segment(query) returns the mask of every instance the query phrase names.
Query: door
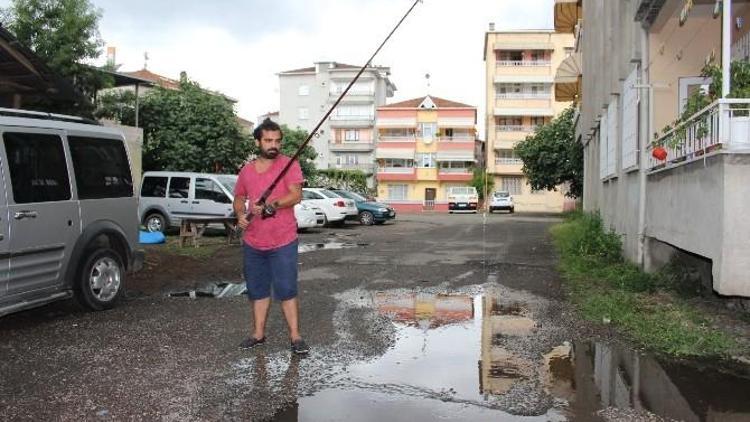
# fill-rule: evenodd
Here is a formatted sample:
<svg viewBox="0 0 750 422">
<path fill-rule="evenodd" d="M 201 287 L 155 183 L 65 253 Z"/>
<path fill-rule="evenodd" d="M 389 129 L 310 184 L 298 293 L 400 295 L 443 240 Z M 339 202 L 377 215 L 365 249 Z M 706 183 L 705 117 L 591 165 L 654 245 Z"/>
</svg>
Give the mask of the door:
<svg viewBox="0 0 750 422">
<path fill-rule="evenodd" d="M 2 303 L 7 294 L 8 283 L 10 267 L 9 243 L 10 239 L 8 232 L 9 227 L 8 214 L 8 208 L 5 185 L 3 177 L 4 160 L 0 160 L 0 303 Z"/>
<path fill-rule="evenodd" d="M 6 155 L 4 173 L 7 188 L 11 261 L 7 293 L 11 296 L 51 289 L 58 290 L 63 284 L 64 259 L 70 252 L 80 233 L 80 219 L 78 205 L 72 196 L 67 155 L 61 134 L 54 131 L 3 132 L 3 141 Z"/>
<path fill-rule="evenodd" d="M 424 208 L 430 210 L 434 209 L 435 203 L 436 193 L 436 189 L 434 188 L 425 188 L 425 201 Z"/>
<path fill-rule="evenodd" d="M 190 194 L 191 177 L 173 177 L 170 178 L 168 193 L 168 207 L 171 216 L 178 219 L 185 217 L 189 217 L 191 213 Z"/>
<path fill-rule="evenodd" d="M 217 182 L 209 178 L 195 177 L 194 197 L 190 204 L 192 205 L 191 212 L 193 215 L 200 216 L 221 217 L 230 216 L 232 212 L 232 201 Z"/>
</svg>

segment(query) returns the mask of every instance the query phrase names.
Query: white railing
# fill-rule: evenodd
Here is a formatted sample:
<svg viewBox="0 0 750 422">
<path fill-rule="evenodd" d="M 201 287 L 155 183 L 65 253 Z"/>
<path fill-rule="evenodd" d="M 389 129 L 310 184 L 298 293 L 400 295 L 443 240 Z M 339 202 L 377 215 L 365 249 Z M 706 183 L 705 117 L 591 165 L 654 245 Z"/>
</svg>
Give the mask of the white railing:
<svg viewBox="0 0 750 422">
<path fill-rule="evenodd" d="M 684 162 L 692 160 L 719 149 L 726 150 L 741 150 L 750 151 L 750 99 L 722 99 L 714 102 L 664 134 L 648 147 L 648 169 L 655 170 L 677 166 Z M 663 160 L 659 160 L 654 152 L 655 148 L 664 148 L 667 157 Z"/>
<path fill-rule="evenodd" d="M 351 89 L 347 94 L 347 96 L 372 96 L 376 93 L 372 90 L 359 90 Z M 345 89 L 336 89 L 329 91 L 329 95 L 332 96 L 338 96 L 342 94 L 344 90 Z"/>
<path fill-rule="evenodd" d="M 550 66 L 551 62 L 547 60 L 498 60 L 497 63 L 497 67 L 537 67 Z"/>
<path fill-rule="evenodd" d="M 496 131 L 499 132 L 534 132 L 538 126 L 520 125 L 501 125 L 496 127 Z"/>
<path fill-rule="evenodd" d="M 414 167 L 379 167 L 377 171 L 381 173 L 402 174 L 410 174 L 414 173 L 415 169 Z"/>
<path fill-rule="evenodd" d="M 347 170 L 360 170 L 366 172 L 372 172 L 375 168 L 375 164 L 334 164 L 329 167 L 333 168 Z"/>
<path fill-rule="evenodd" d="M 369 115 L 331 115 L 330 118 L 331 120 L 340 121 L 373 121 L 375 116 Z"/>
<path fill-rule="evenodd" d="M 410 135 L 383 135 L 379 136 L 379 141 L 384 142 L 412 142 L 416 141 L 416 137 L 414 133 Z"/>
<path fill-rule="evenodd" d="M 471 142 L 475 140 L 476 139 L 469 135 L 456 135 L 452 136 L 441 136 L 438 138 L 440 142 Z"/>
<path fill-rule="evenodd" d="M 498 165 L 522 165 L 523 161 L 519 158 L 496 157 L 495 160 L 495 164 Z"/>
<path fill-rule="evenodd" d="M 473 168 L 469 167 L 465 167 L 467 168 L 439 168 L 439 172 L 440 174 L 444 173 L 451 174 L 470 174 L 473 172 Z"/>
<path fill-rule="evenodd" d="M 534 92 L 515 92 L 513 93 L 496 93 L 496 100 L 515 100 L 544 99 L 548 100 L 551 99 L 551 92 L 532 93 Z"/>
</svg>

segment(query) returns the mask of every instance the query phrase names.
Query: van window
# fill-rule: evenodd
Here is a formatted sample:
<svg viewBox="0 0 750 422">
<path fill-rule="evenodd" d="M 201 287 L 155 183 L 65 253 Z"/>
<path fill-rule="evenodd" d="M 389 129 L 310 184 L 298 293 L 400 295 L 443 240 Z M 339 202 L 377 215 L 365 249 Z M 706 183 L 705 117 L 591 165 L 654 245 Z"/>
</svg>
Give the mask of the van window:
<svg viewBox="0 0 750 422">
<path fill-rule="evenodd" d="M 210 179 L 202 178 L 196 178 L 195 189 L 195 200 L 209 200 L 220 203 L 232 203 L 229 198 L 215 182 Z"/>
<path fill-rule="evenodd" d="M 190 178 L 188 177 L 172 177 L 170 182 L 169 189 L 169 198 L 189 198 Z"/>
<path fill-rule="evenodd" d="M 62 201 L 71 199 L 71 192 L 62 140 L 58 135 L 5 132 L 3 136 L 12 186 L 13 198 L 16 204 L 43 202 Z"/>
<path fill-rule="evenodd" d="M 68 137 L 76 179 L 76 183 L 79 199 L 117 198 L 133 196 L 132 177 L 125 147 L 123 142 L 119 140 L 82 137 Z"/>
<path fill-rule="evenodd" d="M 141 190 L 141 197 L 156 197 L 163 198 L 166 196 L 168 180 L 168 177 L 154 176 L 148 176 L 144 178 Z"/>
</svg>

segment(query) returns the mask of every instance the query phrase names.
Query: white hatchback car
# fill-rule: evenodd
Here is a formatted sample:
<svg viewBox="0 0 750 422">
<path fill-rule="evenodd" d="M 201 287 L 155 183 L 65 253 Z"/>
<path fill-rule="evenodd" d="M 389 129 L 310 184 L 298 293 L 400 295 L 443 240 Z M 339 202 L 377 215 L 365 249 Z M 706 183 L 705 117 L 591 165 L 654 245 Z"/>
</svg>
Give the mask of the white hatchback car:
<svg viewBox="0 0 750 422">
<path fill-rule="evenodd" d="M 353 220 L 358 218 L 358 211 L 356 207 L 355 201 L 342 197 L 336 193 L 327 189 L 319 188 L 303 188 L 303 203 L 322 209 L 325 214 L 325 223 L 340 226 L 344 224 L 345 220 L 351 219 Z"/>
<path fill-rule="evenodd" d="M 514 205 L 513 198 L 508 191 L 497 191 L 493 193 L 490 203 L 489 210 L 490 214 L 496 210 L 506 210 L 510 212 L 510 213 L 514 213 Z"/>
</svg>

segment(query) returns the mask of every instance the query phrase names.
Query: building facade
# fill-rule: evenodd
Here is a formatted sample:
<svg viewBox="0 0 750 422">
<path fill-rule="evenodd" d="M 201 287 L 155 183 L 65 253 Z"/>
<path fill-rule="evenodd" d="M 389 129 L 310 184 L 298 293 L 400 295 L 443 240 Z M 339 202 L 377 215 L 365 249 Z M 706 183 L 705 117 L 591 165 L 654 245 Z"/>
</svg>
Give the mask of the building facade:
<svg viewBox="0 0 750 422">
<path fill-rule="evenodd" d="M 486 68 L 486 170 L 494 180 L 494 189 L 508 191 L 513 195 L 517 211 L 552 212 L 562 212 L 566 202 L 562 188 L 557 191 L 532 191 L 522 171 L 523 162 L 514 154 L 513 148 L 517 143 L 533 133 L 537 127 L 547 123 L 570 104 L 555 101 L 554 77 L 557 68 L 573 51 L 574 39 L 571 34 L 560 34 L 553 31 L 528 31 L 496 32 L 492 23 L 486 35 L 484 57 Z"/>
<path fill-rule="evenodd" d="M 394 95 L 396 88 L 389 78 L 390 68 L 374 66 L 366 69 L 330 117 L 322 125 L 311 144 L 319 156 L 315 161 L 316 168 L 323 169 L 333 168 L 351 170 L 360 170 L 368 174 L 373 174 L 375 167 L 375 109 L 385 104 L 387 99 Z M 318 62 L 312 67 L 287 71 L 279 73 L 280 91 L 280 105 L 279 122 L 293 128 L 299 127 L 310 133 L 355 76 L 360 67 L 333 62 Z"/>
<path fill-rule="evenodd" d="M 750 101 L 740 93 L 724 99 L 721 92 L 708 93 L 712 80 L 702 73 L 706 64 L 720 66 L 728 75 L 730 60 L 746 60 L 750 44 L 749 28 L 750 4 L 744 1 L 624 0 L 615 3 L 598 0 L 557 1 L 554 8 L 558 30 L 575 33 L 582 60 L 579 115 L 576 124 L 576 135 L 584 147 L 584 209 L 601 214 L 606 226 L 622 235 L 624 255 L 647 270 L 655 270 L 676 258 L 699 268 L 705 285 L 721 295 L 750 297 L 750 244 L 747 240 L 750 224 L 743 216 L 750 192 L 750 128 L 747 117 Z M 685 113 L 689 97 L 704 96 L 709 106 Z"/>
<path fill-rule="evenodd" d="M 447 190 L 451 186 L 469 186 L 476 164 L 476 125 L 477 109 L 472 106 L 432 96 L 426 96 L 381 107 L 377 111 L 377 147 L 376 152 L 377 164 L 378 198 L 400 211 L 417 212 L 436 210 L 448 211 Z"/>
</svg>

